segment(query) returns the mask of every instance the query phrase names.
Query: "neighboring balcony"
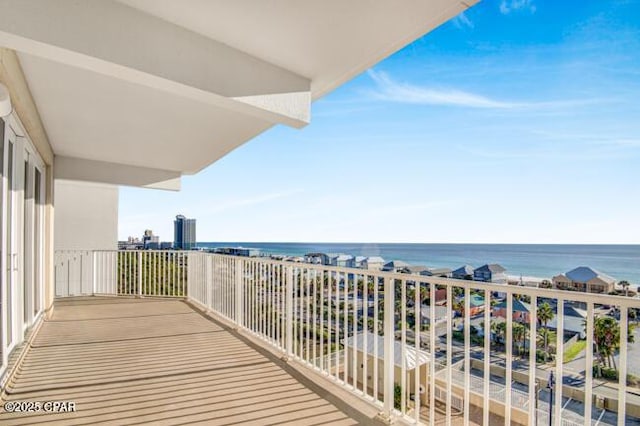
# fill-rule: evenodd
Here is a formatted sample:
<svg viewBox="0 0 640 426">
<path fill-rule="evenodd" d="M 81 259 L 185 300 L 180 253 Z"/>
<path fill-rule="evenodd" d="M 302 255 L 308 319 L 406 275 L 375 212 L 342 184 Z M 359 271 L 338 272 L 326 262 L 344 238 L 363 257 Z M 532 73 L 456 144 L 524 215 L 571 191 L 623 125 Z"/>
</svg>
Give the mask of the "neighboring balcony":
<svg viewBox="0 0 640 426">
<path fill-rule="evenodd" d="M 548 424 L 550 414 L 554 424 L 640 424 L 638 349 L 632 339 L 624 339 L 640 305 L 639 299 L 505 285 L 193 252 L 164 251 L 122 252 L 79 251 L 56 253 L 56 301 L 53 316 L 42 325 L 8 389 L 8 400 L 71 400 L 77 403 L 75 414 L 30 414 L 32 421 L 58 420 L 184 423 L 194 421 L 228 424 L 237 422 L 311 424 L 395 422 L 431 424 Z M 551 406 L 548 384 L 551 371 L 556 379 Z M 2 424 L 25 418 L 3 414 Z"/>
</svg>

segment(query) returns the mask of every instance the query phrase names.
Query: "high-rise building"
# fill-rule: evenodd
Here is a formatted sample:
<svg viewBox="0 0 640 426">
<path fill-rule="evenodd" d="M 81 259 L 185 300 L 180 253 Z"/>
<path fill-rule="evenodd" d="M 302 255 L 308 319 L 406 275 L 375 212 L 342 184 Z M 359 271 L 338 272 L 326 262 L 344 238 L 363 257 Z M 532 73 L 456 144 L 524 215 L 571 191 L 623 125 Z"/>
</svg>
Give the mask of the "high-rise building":
<svg viewBox="0 0 640 426">
<path fill-rule="evenodd" d="M 182 215 L 177 215 L 174 224 L 174 249 L 189 250 L 196 247 L 196 219 L 189 219 Z"/>
<path fill-rule="evenodd" d="M 159 236 L 153 235 L 153 231 L 148 229 L 144 231 L 143 240 L 142 238 L 143 242 L 144 249 L 158 249 L 159 247 Z"/>
</svg>

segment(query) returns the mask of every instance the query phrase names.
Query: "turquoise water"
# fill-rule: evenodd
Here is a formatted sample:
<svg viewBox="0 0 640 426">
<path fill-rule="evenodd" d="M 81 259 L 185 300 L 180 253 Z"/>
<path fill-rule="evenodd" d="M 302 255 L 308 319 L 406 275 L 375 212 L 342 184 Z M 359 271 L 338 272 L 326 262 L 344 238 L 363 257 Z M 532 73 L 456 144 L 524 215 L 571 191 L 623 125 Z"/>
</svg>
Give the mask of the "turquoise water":
<svg viewBox="0 0 640 426">
<path fill-rule="evenodd" d="M 475 267 L 488 263 L 498 263 L 506 267 L 508 275 L 523 275 L 549 278 L 579 266 L 589 266 L 618 280 L 626 280 L 640 285 L 640 245 L 540 245 L 518 244 L 416 244 L 304 243 L 198 242 L 199 247 L 239 246 L 257 248 L 268 254 L 303 255 L 310 252 L 341 253 L 366 256 L 380 256 L 387 260 L 402 260 L 412 264 L 434 267 L 446 267 L 454 269 L 464 264 L 469 264 Z"/>
</svg>

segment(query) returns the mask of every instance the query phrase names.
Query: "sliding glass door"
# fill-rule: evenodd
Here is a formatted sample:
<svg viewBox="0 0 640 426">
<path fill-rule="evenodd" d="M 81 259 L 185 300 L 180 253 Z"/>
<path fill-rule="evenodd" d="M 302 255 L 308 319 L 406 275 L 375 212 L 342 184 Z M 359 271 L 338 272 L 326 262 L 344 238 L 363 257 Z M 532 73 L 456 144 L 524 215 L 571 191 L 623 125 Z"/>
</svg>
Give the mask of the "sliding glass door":
<svg viewBox="0 0 640 426">
<path fill-rule="evenodd" d="M 44 169 L 43 164 L 16 118 L 10 116 L 3 122 L 2 157 L 0 167 L 2 174 L 2 183 L 0 193 L 2 208 L 2 226 L 0 231 L 2 270 L 0 279 L 1 315 L 2 367 L 6 366 L 8 353 L 23 340 L 26 329 L 33 324 L 42 308 L 43 284 L 42 268 L 43 256 L 42 232 L 43 184 Z"/>
</svg>

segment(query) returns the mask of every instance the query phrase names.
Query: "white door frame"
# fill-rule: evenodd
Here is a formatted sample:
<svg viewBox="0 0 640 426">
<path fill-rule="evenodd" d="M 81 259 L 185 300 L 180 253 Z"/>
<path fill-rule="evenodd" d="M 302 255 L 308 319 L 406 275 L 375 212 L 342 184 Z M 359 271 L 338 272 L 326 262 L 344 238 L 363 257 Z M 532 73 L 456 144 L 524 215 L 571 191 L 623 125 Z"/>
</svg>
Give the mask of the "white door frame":
<svg viewBox="0 0 640 426">
<path fill-rule="evenodd" d="M 2 368 L 6 367 L 8 355 L 15 346 L 23 341 L 25 331 L 42 312 L 44 291 L 42 278 L 43 268 L 43 240 L 34 245 L 34 236 L 38 235 L 41 240 L 44 239 L 42 202 L 44 193 L 44 164 L 28 137 L 17 115 L 13 113 L 4 119 L 5 126 L 2 179 L 2 193 L 4 197 L 2 207 L 2 249 L 3 255 L 0 261 L 0 270 L 2 287 L 2 338 L 0 342 L 2 346 Z M 25 193 L 27 181 L 33 193 L 35 186 L 35 167 L 40 171 L 40 203 L 36 203 L 34 192 L 30 202 L 26 200 Z M 38 298 L 39 313 L 34 313 L 34 283 L 39 286 Z M 8 184 L 8 165 L 10 154 L 12 158 L 12 189 Z M 29 268 L 29 278 L 25 280 L 25 267 Z M 27 180 L 25 183 L 25 160 L 27 164 Z M 13 144 L 13 152 L 9 152 L 9 141 Z M 7 295 L 11 284 L 11 298 Z M 34 271 L 39 271 L 39 277 L 35 276 Z M 26 245 L 25 236 L 30 240 Z M 36 209 L 41 209 L 36 216 Z M 11 233 L 8 237 L 9 224 Z M 40 219 L 35 224 L 35 218 Z M 30 250 L 27 254 L 25 247 Z M 39 228 L 37 233 L 35 227 Z"/>
</svg>

